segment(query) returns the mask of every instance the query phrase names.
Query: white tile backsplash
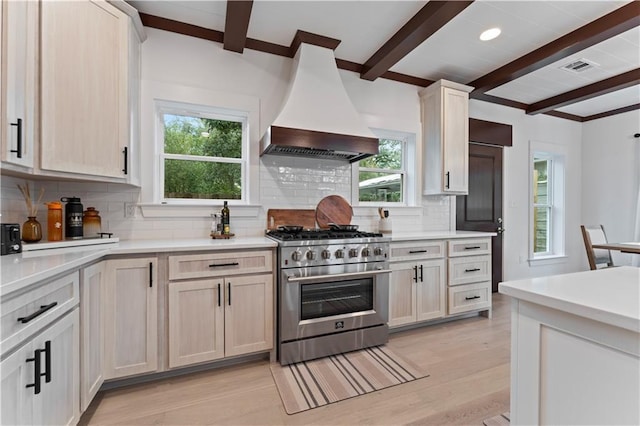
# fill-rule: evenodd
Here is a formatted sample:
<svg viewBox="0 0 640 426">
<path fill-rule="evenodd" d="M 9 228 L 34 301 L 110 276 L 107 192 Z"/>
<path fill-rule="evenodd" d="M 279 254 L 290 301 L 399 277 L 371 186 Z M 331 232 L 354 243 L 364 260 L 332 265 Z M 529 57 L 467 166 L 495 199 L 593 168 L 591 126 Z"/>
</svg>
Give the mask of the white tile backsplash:
<svg viewBox="0 0 640 426">
<path fill-rule="evenodd" d="M 239 236 L 262 236 L 266 227 L 266 211 L 270 208 L 314 209 L 323 196 L 338 194 L 351 203 L 351 165 L 346 162 L 292 157 L 263 156 L 260 165 L 260 189 L 262 209 L 258 217 L 234 217 L 232 212 L 232 232 Z M 90 206 L 95 207 L 100 213 L 103 231 L 112 233 L 122 240 L 139 239 L 190 238 L 209 238 L 210 218 L 144 218 L 138 208 L 136 218 L 125 218 L 125 203 L 139 203 L 141 189 L 127 185 L 101 183 L 33 180 L 30 183 L 33 194 L 33 187 L 46 189 L 43 201 L 54 201 L 66 196 L 79 197 L 85 209 Z M 426 196 L 421 199 L 422 209 L 389 208 L 394 231 L 424 230 L 429 231 L 448 230 L 450 221 L 450 196 Z M 4 223 L 23 223 L 26 219 L 26 209 L 24 200 L 17 188 L 16 183 L 25 183 L 23 179 L 3 175 L 0 181 L 1 194 L 0 201 L 0 220 Z M 357 208 L 352 223 L 359 225 L 362 230 L 378 231 L 378 218 L 376 208 Z M 37 216 L 43 227 L 46 240 L 46 206 L 41 205 Z"/>
</svg>

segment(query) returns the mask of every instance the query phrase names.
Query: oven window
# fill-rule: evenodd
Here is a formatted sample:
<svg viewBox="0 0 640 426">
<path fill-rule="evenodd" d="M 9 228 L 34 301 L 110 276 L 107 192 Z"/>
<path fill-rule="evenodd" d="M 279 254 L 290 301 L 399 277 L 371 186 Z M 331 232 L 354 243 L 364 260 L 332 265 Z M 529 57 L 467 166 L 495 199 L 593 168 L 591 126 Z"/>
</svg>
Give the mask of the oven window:
<svg viewBox="0 0 640 426">
<path fill-rule="evenodd" d="M 352 280 L 327 283 L 311 284 L 305 284 L 301 286 L 301 319 L 304 320 L 364 311 L 373 309 L 373 278 Z"/>
</svg>

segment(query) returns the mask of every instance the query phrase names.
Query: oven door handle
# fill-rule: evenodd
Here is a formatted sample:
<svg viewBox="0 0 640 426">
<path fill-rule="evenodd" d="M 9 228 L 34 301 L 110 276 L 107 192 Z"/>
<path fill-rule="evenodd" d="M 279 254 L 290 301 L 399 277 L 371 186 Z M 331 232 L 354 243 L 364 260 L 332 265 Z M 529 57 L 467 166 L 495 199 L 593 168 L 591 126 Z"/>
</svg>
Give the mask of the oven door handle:
<svg viewBox="0 0 640 426">
<path fill-rule="evenodd" d="M 346 273 L 336 274 L 320 275 L 300 277 L 295 275 L 287 275 L 287 282 L 298 282 L 302 283 L 310 281 L 315 281 L 329 279 L 333 280 L 337 278 L 354 278 L 370 276 L 374 275 L 387 274 L 391 273 L 391 269 L 386 269 L 382 270 L 378 270 L 362 272 Z"/>
</svg>

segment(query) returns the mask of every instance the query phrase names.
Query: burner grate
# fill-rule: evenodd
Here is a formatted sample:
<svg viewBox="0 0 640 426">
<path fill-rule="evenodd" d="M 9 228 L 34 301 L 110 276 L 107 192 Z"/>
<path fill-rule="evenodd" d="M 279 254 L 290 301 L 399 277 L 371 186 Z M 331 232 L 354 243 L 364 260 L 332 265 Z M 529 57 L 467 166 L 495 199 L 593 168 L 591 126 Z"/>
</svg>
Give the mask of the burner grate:
<svg viewBox="0 0 640 426">
<path fill-rule="evenodd" d="M 283 241 L 325 240 L 361 238 L 367 238 L 382 237 L 383 235 L 379 233 L 374 233 L 355 230 L 356 231 L 311 229 L 296 232 L 292 231 L 278 230 L 270 230 L 266 232 L 266 235 L 275 239 Z"/>
</svg>

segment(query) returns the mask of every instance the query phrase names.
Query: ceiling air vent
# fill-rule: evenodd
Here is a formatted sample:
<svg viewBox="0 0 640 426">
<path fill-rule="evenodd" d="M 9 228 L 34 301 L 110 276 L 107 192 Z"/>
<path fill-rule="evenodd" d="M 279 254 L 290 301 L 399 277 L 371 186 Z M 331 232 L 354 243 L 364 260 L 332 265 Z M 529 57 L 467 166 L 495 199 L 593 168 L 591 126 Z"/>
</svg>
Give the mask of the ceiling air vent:
<svg viewBox="0 0 640 426">
<path fill-rule="evenodd" d="M 561 67 L 561 69 L 568 71 L 577 73 L 585 71 L 599 65 L 597 63 L 584 59 L 580 59 L 575 61 L 574 61 Z"/>
</svg>

